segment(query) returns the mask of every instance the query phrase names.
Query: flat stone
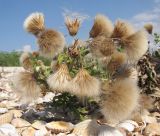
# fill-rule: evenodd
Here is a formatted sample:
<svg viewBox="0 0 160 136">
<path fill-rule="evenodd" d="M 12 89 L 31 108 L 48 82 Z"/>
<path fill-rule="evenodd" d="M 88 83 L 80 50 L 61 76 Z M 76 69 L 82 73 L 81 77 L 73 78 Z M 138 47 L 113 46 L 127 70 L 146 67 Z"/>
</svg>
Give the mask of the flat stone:
<svg viewBox="0 0 160 136">
<path fill-rule="evenodd" d="M 135 128 L 138 127 L 138 124 L 135 122 L 131 120 L 127 120 L 117 125 L 118 127 L 123 128 L 126 130 L 128 130 L 130 132 L 134 131 Z"/>
<path fill-rule="evenodd" d="M 54 133 L 62 133 L 71 131 L 74 127 L 74 125 L 73 124 L 69 122 L 59 121 L 54 121 L 46 124 L 46 128 L 50 130 Z"/>
<path fill-rule="evenodd" d="M 13 113 L 15 119 L 16 118 L 20 118 L 22 116 L 22 112 L 24 111 L 21 110 L 11 110 L 8 112 Z"/>
<path fill-rule="evenodd" d="M 1 102 L 0 104 L 0 108 L 7 108 L 6 104 L 5 104 Z"/>
<path fill-rule="evenodd" d="M 24 71 L 24 68 L 22 67 L 0 67 L 0 72 L 7 73 L 12 73 Z"/>
<path fill-rule="evenodd" d="M 12 121 L 13 117 L 13 113 L 9 113 L 11 112 L 0 115 L 0 125 L 3 124 L 10 123 Z"/>
<path fill-rule="evenodd" d="M 33 127 L 29 127 L 23 131 L 21 135 L 24 136 L 35 136 L 35 131 L 36 131 Z"/>
<path fill-rule="evenodd" d="M 21 128 L 16 128 L 18 134 L 21 136 L 22 132 L 28 127 L 25 127 Z"/>
<path fill-rule="evenodd" d="M 44 121 L 35 121 L 31 126 L 34 128 L 39 130 L 40 129 L 45 126 L 46 122 Z"/>
<path fill-rule="evenodd" d="M 148 125 L 147 124 L 147 128 L 146 126 L 144 133 L 147 135 L 149 134 L 156 135 L 160 135 L 160 124 L 158 123 L 153 123 Z"/>
<path fill-rule="evenodd" d="M 49 133 L 46 128 L 46 127 L 43 126 L 43 128 L 42 126 L 40 130 L 36 130 L 35 132 L 35 136 L 45 136 Z"/>
<path fill-rule="evenodd" d="M 75 125 L 74 129 L 72 133 L 78 136 L 82 135 L 83 136 L 97 136 L 98 134 L 99 127 L 98 129 L 99 126 L 95 120 L 88 119 L 86 120 L 85 120 Z"/>
<path fill-rule="evenodd" d="M 8 112 L 8 109 L 6 108 L 0 108 L 0 114 L 2 114 Z"/>
<path fill-rule="evenodd" d="M 4 124 L 0 126 L 0 135 L 5 136 L 18 136 L 18 134 L 14 126 L 10 124 Z"/>
<path fill-rule="evenodd" d="M 13 119 L 11 123 L 13 125 L 17 128 L 26 127 L 30 126 L 31 124 L 25 120 L 20 118 L 15 118 L 17 119 Z"/>
</svg>

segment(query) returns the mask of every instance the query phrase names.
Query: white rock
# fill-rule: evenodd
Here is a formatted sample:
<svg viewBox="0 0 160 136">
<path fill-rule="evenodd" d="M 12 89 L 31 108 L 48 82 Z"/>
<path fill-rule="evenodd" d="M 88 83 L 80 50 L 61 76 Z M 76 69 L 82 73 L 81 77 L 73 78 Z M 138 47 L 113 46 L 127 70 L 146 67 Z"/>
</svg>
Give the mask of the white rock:
<svg viewBox="0 0 160 136">
<path fill-rule="evenodd" d="M 1 94 L 0 92 L 0 101 L 5 100 L 9 98 L 9 95 L 6 93 L 2 92 Z"/>
<path fill-rule="evenodd" d="M 19 136 L 17 132 L 16 131 L 15 127 L 13 125 L 9 124 L 4 124 L 0 126 L 0 134 L 6 136 Z"/>
<path fill-rule="evenodd" d="M 41 127 L 41 129 L 40 130 L 36 130 L 35 132 L 35 136 L 46 136 L 48 132 L 46 128 L 47 127 Z"/>
<path fill-rule="evenodd" d="M 67 132 L 68 132 L 72 130 L 73 130 L 74 126 L 72 123 L 63 121 L 53 121 L 51 122 L 46 124 L 46 128 L 50 130 L 55 133 L 59 133 L 64 132 L 62 133 Z"/>
<path fill-rule="evenodd" d="M 45 121 L 35 121 L 31 126 L 34 128 L 39 130 L 40 129 L 43 127 L 45 127 L 46 123 Z"/>
<path fill-rule="evenodd" d="M 0 108 L 0 114 L 2 114 L 8 112 L 8 109 L 6 108 Z"/>
<path fill-rule="evenodd" d="M 60 133 L 55 136 L 66 136 L 66 134 L 64 133 Z"/>
<path fill-rule="evenodd" d="M 9 113 L 7 113 L 0 115 L 0 125 L 4 124 L 9 123 L 11 122 L 14 116 L 13 113 L 7 112 Z"/>
<path fill-rule="evenodd" d="M 75 134 L 69 134 L 66 136 L 78 136 Z"/>
<path fill-rule="evenodd" d="M 50 92 L 49 92 L 44 96 L 43 100 L 44 102 L 48 102 L 52 101 L 52 100 L 55 95 L 54 93 Z"/>
<path fill-rule="evenodd" d="M 17 119 L 13 119 L 11 123 L 13 125 L 18 128 L 23 127 L 27 127 L 31 125 L 30 123 L 25 120 L 20 118 L 15 118 Z"/>
<path fill-rule="evenodd" d="M 113 127 L 112 127 L 105 125 L 101 125 L 99 128 L 98 136 L 124 136 L 120 131 Z"/>
<path fill-rule="evenodd" d="M 137 126 L 138 128 L 138 124 L 135 122 L 131 120 L 127 120 L 117 125 L 118 127 L 123 128 L 129 131 L 130 132 L 132 132 Z"/>
<path fill-rule="evenodd" d="M 24 71 L 24 68 L 22 67 L 0 67 L 0 72 L 7 73 L 12 73 Z"/>
<path fill-rule="evenodd" d="M 150 117 L 152 116 L 144 115 L 146 116 L 142 116 L 142 120 L 147 123 L 157 123 L 157 121 L 155 117 Z"/>
<path fill-rule="evenodd" d="M 19 107 L 21 105 L 19 104 L 14 101 L 10 101 L 6 100 L 8 101 L 3 101 L 3 102 L 7 107 L 7 109 L 12 109 L 16 107 Z"/>
<path fill-rule="evenodd" d="M 10 110 L 9 112 L 13 113 L 15 119 L 16 118 L 20 118 L 22 115 L 23 111 L 21 110 Z"/>
<path fill-rule="evenodd" d="M 24 136 L 35 136 L 35 131 L 37 130 L 33 129 L 35 128 L 29 127 L 23 131 L 21 135 Z"/>
</svg>

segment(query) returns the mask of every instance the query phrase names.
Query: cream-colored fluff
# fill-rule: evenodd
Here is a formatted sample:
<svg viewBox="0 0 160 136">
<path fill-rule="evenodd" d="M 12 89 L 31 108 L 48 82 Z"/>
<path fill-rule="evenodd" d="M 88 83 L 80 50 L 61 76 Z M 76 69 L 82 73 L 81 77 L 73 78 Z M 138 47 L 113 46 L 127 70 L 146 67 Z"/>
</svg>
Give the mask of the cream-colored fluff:
<svg viewBox="0 0 160 136">
<path fill-rule="evenodd" d="M 27 17 L 24 23 L 24 26 L 27 32 L 29 32 L 33 34 L 37 37 L 37 41 L 39 48 L 39 52 L 41 56 L 48 58 L 52 58 L 56 56 L 59 53 L 63 51 L 65 44 L 65 39 L 62 33 L 59 32 L 55 30 L 51 29 L 46 29 L 45 26 L 44 21 L 44 17 L 42 13 L 34 13 Z"/>
<path fill-rule="evenodd" d="M 24 22 L 24 27 L 26 31 L 31 33 L 35 35 L 36 35 L 40 34 L 38 33 L 44 30 L 45 29 L 44 22 L 44 15 L 41 13 L 35 12 L 37 13 L 33 13 L 26 18 Z"/>
<path fill-rule="evenodd" d="M 15 90 L 16 93 L 21 97 L 21 101 L 25 103 L 30 102 L 34 100 L 40 96 L 41 94 L 41 89 L 37 82 L 36 81 L 34 77 L 34 74 L 30 72 L 19 72 L 21 73 L 17 73 L 13 78 L 13 83 Z"/>
<path fill-rule="evenodd" d="M 138 105 L 139 93 L 139 89 L 136 83 L 132 80 L 128 78 L 121 80 L 115 80 L 112 84 L 106 85 L 103 88 L 104 93 L 101 106 L 101 111 L 105 117 L 105 119 L 109 122 L 107 123 L 111 123 L 115 124 L 127 118 L 128 118 Z"/>
<path fill-rule="evenodd" d="M 90 32 L 90 37 L 94 38 L 100 35 L 106 35 L 104 36 L 109 37 L 111 34 L 113 30 L 113 25 L 111 21 L 105 16 L 100 14 L 97 14 L 99 15 L 95 15 L 97 16 L 95 17 L 93 26 Z"/>
<path fill-rule="evenodd" d="M 97 37 L 93 39 L 91 43 L 90 42 L 89 47 L 91 51 L 91 52 L 94 56 L 99 58 L 111 56 L 111 54 L 113 54 L 115 52 L 116 48 L 116 46 L 115 46 L 113 41 L 111 40 L 113 39 L 107 38 L 104 36 L 97 36 Z"/>
<path fill-rule="evenodd" d="M 20 59 L 20 63 L 22 64 L 25 60 L 30 58 L 29 53 L 27 52 L 25 52 L 21 54 Z"/>
<path fill-rule="evenodd" d="M 81 22 L 79 22 L 81 21 L 77 19 L 79 18 L 73 19 L 72 19 L 68 17 L 66 17 L 65 22 L 67 28 L 69 33 L 71 36 L 75 36 L 78 32 L 80 25 Z"/>
<path fill-rule="evenodd" d="M 47 58 L 52 58 L 58 54 L 59 53 L 63 51 L 65 44 L 65 39 L 62 33 L 59 32 L 52 29 L 46 29 L 45 31 L 41 32 L 37 38 L 38 38 L 37 41 L 39 48 L 39 52 L 41 56 L 43 56 Z"/>
<path fill-rule="evenodd" d="M 88 96 L 89 97 L 95 97 L 99 95 L 100 93 L 100 84 L 99 80 L 94 77 L 93 77 L 90 75 L 89 74 L 85 69 L 81 69 L 77 74 L 76 77 L 74 77 L 73 81 L 72 79 L 69 85 L 69 90 L 74 94 L 80 97 Z"/>
<path fill-rule="evenodd" d="M 153 25 L 151 24 L 145 24 L 144 27 L 149 34 L 152 34 L 153 30 Z"/>
<path fill-rule="evenodd" d="M 126 79 L 124 78 L 128 78 L 132 80 L 133 82 L 138 83 L 138 73 L 136 69 L 137 68 L 132 67 L 134 66 L 129 66 L 125 65 L 118 70 L 117 71 L 115 74 L 115 78 L 121 80 Z"/>
<path fill-rule="evenodd" d="M 127 54 L 128 58 L 128 60 L 132 62 L 137 61 L 147 52 L 148 46 L 148 41 L 147 36 L 145 31 L 141 30 L 137 32 L 128 37 L 123 40 L 123 46 Z"/>
<path fill-rule="evenodd" d="M 32 63 L 30 59 L 30 56 L 28 52 L 23 52 L 25 53 L 22 53 L 19 60 L 20 60 L 20 64 L 24 67 L 24 69 L 31 71 L 33 71 L 33 68 Z"/>
<path fill-rule="evenodd" d="M 115 26 L 111 37 L 114 38 L 123 38 L 127 37 L 131 35 L 135 32 L 133 27 L 132 27 L 130 23 L 129 25 L 129 23 L 124 21 L 118 20 L 115 24 Z"/>
<path fill-rule="evenodd" d="M 117 52 L 119 51 L 115 52 L 111 55 L 111 58 L 107 66 L 107 70 L 112 73 L 116 72 L 117 70 L 123 66 L 126 62 L 126 54 L 122 52 Z"/>
<path fill-rule="evenodd" d="M 72 79 L 70 75 L 69 74 L 68 68 L 66 64 L 61 64 L 59 68 L 56 72 L 52 74 L 48 77 L 47 82 L 49 86 L 51 89 L 51 90 L 59 92 L 66 92 L 69 84 L 69 81 Z"/>
</svg>

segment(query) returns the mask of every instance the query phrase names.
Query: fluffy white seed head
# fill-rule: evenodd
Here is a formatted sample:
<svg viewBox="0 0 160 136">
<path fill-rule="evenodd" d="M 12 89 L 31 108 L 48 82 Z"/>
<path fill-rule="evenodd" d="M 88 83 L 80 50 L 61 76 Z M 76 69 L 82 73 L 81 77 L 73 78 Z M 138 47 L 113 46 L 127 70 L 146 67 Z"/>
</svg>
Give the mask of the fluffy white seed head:
<svg viewBox="0 0 160 136">
<path fill-rule="evenodd" d="M 90 32 L 90 37 L 94 38 L 99 35 L 104 35 L 108 37 L 110 36 L 113 30 L 113 26 L 111 21 L 105 16 L 100 14 L 97 14 L 99 15 L 95 15 L 97 16 L 95 17 L 93 26 Z"/>
<path fill-rule="evenodd" d="M 146 31 L 150 34 L 152 34 L 153 30 L 153 25 L 151 24 L 145 24 L 144 27 Z"/>
<path fill-rule="evenodd" d="M 130 36 L 124 39 L 123 44 L 123 45 L 128 57 L 128 60 L 132 62 L 137 61 L 147 52 L 148 46 L 148 41 L 146 32 L 142 30 L 141 30 L 139 31 L 138 31 Z"/>
<path fill-rule="evenodd" d="M 48 77 L 47 82 L 49 86 L 51 89 L 51 90 L 59 92 L 66 92 L 68 87 L 69 81 L 72 79 L 69 73 L 68 68 L 66 64 L 61 64 L 59 68 L 56 72 L 52 74 Z"/>
<path fill-rule="evenodd" d="M 41 89 L 37 82 L 36 81 L 33 74 L 29 72 L 22 72 L 15 74 L 13 78 L 13 83 L 15 90 L 15 91 L 18 95 L 19 96 L 21 97 L 21 101 L 24 103 L 27 103 L 32 101 L 38 98 L 41 94 Z"/>
<path fill-rule="evenodd" d="M 113 54 L 115 52 L 116 48 L 113 41 L 111 40 L 113 39 L 109 39 L 104 36 L 97 36 L 95 39 L 94 37 L 92 41 L 89 45 L 90 50 L 93 55 L 94 56 L 100 58 L 111 56 L 111 54 Z"/>
<path fill-rule="evenodd" d="M 23 64 L 24 61 L 30 58 L 29 53 L 27 52 L 25 52 L 21 54 L 20 59 L 19 59 L 21 64 Z"/>
<path fill-rule="evenodd" d="M 131 35 L 135 32 L 134 29 L 130 23 L 129 25 L 129 23 L 124 21 L 118 20 L 115 24 L 115 26 L 111 37 L 114 38 L 123 38 L 127 37 Z"/>
<path fill-rule="evenodd" d="M 21 65 L 22 65 L 24 69 L 31 71 L 33 71 L 33 68 L 32 64 L 29 53 L 27 52 L 23 52 L 25 53 L 22 53 L 19 60 Z"/>
<path fill-rule="evenodd" d="M 26 18 L 24 22 L 24 27 L 26 31 L 35 35 L 36 35 L 40 34 L 38 33 L 44 30 L 45 29 L 44 22 L 44 15 L 42 13 L 36 12 L 37 13 L 33 13 Z"/>
<path fill-rule="evenodd" d="M 85 69 L 81 69 L 77 74 L 75 78 L 70 82 L 69 87 L 69 91 L 70 89 L 72 93 L 80 97 L 88 96 L 89 97 L 95 97 L 99 95 L 100 93 L 100 84 L 99 80 L 94 77 L 93 77 L 90 75 L 89 74 Z"/>
<path fill-rule="evenodd" d="M 121 80 L 115 80 L 112 84 L 106 85 L 105 85 L 103 89 L 104 93 L 103 97 L 105 98 L 102 100 L 101 109 L 102 107 L 101 111 L 105 117 L 105 118 L 109 123 L 113 123 L 114 124 L 118 123 L 118 122 L 128 118 L 131 114 L 136 108 L 138 106 L 139 94 L 139 89 L 136 83 L 132 80 L 128 78 Z"/>
<path fill-rule="evenodd" d="M 52 58 L 58 54 L 59 53 L 63 51 L 65 44 L 65 39 L 62 33 L 59 32 L 55 30 L 51 29 L 48 29 L 44 31 L 40 34 L 39 35 L 37 41 L 39 48 L 39 52 L 41 56 L 48 58 Z"/>
</svg>

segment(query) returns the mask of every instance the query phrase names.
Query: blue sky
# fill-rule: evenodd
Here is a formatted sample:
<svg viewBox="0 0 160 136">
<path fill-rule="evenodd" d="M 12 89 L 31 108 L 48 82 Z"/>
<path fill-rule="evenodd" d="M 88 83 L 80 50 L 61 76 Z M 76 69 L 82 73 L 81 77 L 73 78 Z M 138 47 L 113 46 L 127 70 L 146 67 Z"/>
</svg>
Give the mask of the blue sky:
<svg viewBox="0 0 160 136">
<path fill-rule="evenodd" d="M 63 14 L 67 11 L 71 13 L 76 13 L 82 16 L 86 16 L 87 17 L 83 22 L 80 30 L 77 36 L 82 39 L 87 39 L 89 31 L 92 26 L 94 17 L 97 13 L 101 13 L 106 15 L 114 22 L 117 18 L 121 18 L 129 21 L 133 23 L 137 26 L 140 26 L 147 22 L 151 22 L 155 24 L 156 27 L 160 21 L 160 7 L 159 9 L 160 0 L 0 0 L 0 51 L 5 51 L 20 50 L 24 48 L 29 48 L 30 45 L 33 50 L 37 49 L 36 40 L 34 36 L 25 32 L 23 28 L 23 23 L 26 17 L 30 14 L 34 12 L 40 12 L 44 13 L 45 17 L 46 26 L 50 28 L 54 28 L 60 31 L 65 34 L 67 33 L 64 23 L 64 19 Z M 70 42 L 70 38 L 68 41 Z"/>
</svg>

